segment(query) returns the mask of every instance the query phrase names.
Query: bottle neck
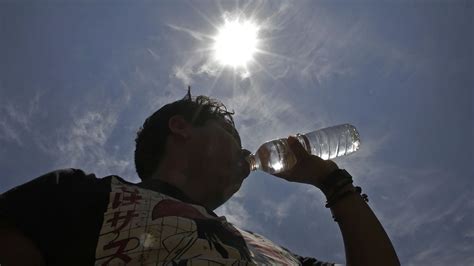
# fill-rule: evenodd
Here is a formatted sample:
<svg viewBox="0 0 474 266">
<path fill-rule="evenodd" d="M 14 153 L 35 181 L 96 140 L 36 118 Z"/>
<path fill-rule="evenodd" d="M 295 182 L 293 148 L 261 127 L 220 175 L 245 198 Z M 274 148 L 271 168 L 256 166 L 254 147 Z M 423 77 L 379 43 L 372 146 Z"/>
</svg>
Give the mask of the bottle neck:
<svg viewBox="0 0 474 266">
<path fill-rule="evenodd" d="M 249 163 L 250 171 L 255 171 L 259 169 L 259 163 L 258 158 L 253 154 L 251 154 L 246 157 L 247 162 Z"/>
</svg>

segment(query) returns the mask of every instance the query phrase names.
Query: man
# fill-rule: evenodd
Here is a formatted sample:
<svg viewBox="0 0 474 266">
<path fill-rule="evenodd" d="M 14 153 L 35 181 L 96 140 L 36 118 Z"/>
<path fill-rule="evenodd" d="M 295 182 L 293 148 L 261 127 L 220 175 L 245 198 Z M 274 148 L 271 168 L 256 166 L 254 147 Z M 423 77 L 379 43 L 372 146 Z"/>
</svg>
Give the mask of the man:
<svg viewBox="0 0 474 266">
<path fill-rule="evenodd" d="M 240 137 L 235 129 L 231 113 L 219 102 L 203 96 L 192 98 L 188 90 L 188 95 L 182 100 L 166 105 L 149 117 L 137 134 L 135 156 L 136 171 L 143 182 L 132 184 L 115 175 L 99 179 L 92 174 L 86 175 L 82 170 L 72 169 L 54 171 L 0 195 L 0 265 L 235 265 L 256 265 L 267 264 L 290 265 L 330 265 L 313 258 L 303 258 L 257 234 L 239 229 L 226 221 L 225 217 L 219 217 L 212 211 L 229 199 L 240 187 L 243 181 L 249 174 L 249 166 L 245 159 L 249 152 L 241 147 Z M 305 183 L 321 189 L 328 198 L 328 204 L 342 232 L 346 253 L 346 263 L 352 265 L 399 265 L 398 258 L 385 231 L 360 194 L 360 190 L 355 189 L 347 172 L 340 170 L 334 162 L 309 155 L 294 137 L 287 140 L 297 159 L 297 163 L 291 170 L 277 175 L 291 182 Z"/>
</svg>

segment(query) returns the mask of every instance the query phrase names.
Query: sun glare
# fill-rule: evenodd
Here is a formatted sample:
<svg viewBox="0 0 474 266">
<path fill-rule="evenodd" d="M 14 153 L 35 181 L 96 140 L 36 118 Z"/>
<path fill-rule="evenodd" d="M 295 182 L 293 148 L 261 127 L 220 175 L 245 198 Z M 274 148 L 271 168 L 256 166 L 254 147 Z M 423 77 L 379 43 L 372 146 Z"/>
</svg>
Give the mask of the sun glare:
<svg viewBox="0 0 474 266">
<path fill-rule="evenodd" d="M 214 39 L 215 41 L 214 46 L 215 58 L 221 65 L 236 67 L 245 67 L 253 58 L 254 53 L 257 49 L 258 39 L 257 40 L 258 27 L 250 21 L 243 21 L 235 20 L 233 21 L 227 21 L 219 30 L 217 35 Z"/>
</svg>

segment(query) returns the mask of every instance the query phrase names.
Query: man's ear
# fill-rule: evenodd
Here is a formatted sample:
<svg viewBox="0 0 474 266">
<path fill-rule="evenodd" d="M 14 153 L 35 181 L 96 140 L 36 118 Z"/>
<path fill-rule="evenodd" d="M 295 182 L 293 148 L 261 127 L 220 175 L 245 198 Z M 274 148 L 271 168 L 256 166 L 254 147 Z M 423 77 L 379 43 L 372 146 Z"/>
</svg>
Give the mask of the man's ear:
<svg viewBox="0 0 474 266">
<path fill-rule="evenodd" d="M 170 118 L 168 122 L 168 126 L 172 135 L 183 138 L 183 139 L 187 139 L 189 138 L 191 134 L 192 126 L 182 115 L 175 115 Z"/>
</svg>

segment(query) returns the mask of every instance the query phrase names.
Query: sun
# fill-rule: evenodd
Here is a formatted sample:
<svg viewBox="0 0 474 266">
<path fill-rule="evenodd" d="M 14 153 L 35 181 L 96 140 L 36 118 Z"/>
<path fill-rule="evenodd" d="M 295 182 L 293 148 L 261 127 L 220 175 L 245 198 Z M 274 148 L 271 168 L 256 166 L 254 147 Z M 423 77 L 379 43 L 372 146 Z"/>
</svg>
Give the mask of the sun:
<svg viewBox="0 0 474 266">
<path fill-rule="evenodd" d="M 225 24 L 218 30 L 218 34 L 214 38 L 214 45 L 213 47 L 215 59 L 221 64 L 225 66 L 238 67 L 245 67 L 252 60 L 254 55 L 257 50 L 258 40 L 258 27 L 252 22 L 248 20 L 243 21 L 237 20 L 230 21 L 226 20 Z"/>
</svg>

